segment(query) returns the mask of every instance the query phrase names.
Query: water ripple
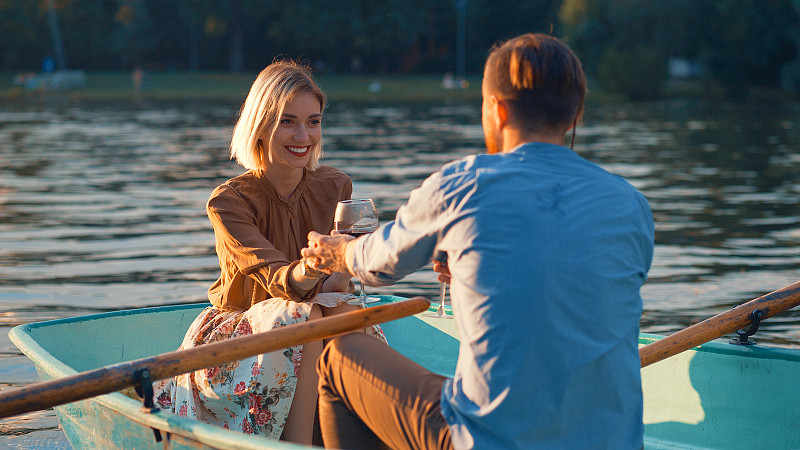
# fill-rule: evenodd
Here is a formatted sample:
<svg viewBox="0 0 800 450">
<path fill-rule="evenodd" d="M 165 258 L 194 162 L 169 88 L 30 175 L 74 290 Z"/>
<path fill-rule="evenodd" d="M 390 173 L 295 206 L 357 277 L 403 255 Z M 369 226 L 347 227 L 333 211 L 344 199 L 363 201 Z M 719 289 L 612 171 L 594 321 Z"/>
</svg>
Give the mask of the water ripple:
<svg viewBox="0 0 800 450">
<path fill-rule="evenodd" d="M 219 104 L 110 104 L 42 107 L 34 111 L 15 104 L 0 113 L 0 303 L 11 308 L 22 296 L 31 307 L 117 308 L 204 300 L 206 289 L 218 272 L 212 234 L 204 209 L 210 190 L 242 170 L 230 158 L 228 147 L 238 105 Z M 645 307 L 642 330 L 668 332 L 698 321 L 731 305 L 790 283 L 800 276 L 800 215 L 796 207 L 800 186 L 800 138 L 790 117 L 796 117 L 796 105 L 723 104 L 711 105 L 684 101 L 633 105 L 590 105 L 577 135 L 576 151 L 610 171 L 625 177 L 649 198 L 656 223 L 656 252 L 650 279 L 643 292 Z M 480 152 L 484 145 L 478 104 L 433 105 L 415 104 L 372 107 L 338 104 L 325 111 L 325 163 L 341 168 L 354 179 L 354 196 L 374 198 L 382 220 L 388 220 L 428 175 L 453 159 Z M 374 288 L 383 293 L 436 296 L 436 280 L 428 271 L 421 271 L 390 288 Z M 794 344 L 800 342 L 791 314 L 764 332 L 770 340 Z M 41 319 L 35 312 L 18 311 L 20 321 Z"/>
</svg>

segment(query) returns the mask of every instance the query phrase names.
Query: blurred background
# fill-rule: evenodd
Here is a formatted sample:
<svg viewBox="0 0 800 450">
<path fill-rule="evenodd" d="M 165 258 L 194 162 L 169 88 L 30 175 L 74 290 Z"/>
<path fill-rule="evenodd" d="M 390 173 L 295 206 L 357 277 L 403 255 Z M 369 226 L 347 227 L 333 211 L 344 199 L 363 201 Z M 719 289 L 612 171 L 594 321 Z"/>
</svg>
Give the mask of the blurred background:
<svg viewBox="0 0 800 450">
<path fill-rule="evenodd" d="M 797 94 L 800 90 L 800 0 L 481 0 L 360 0 L 284 2 L 263 0 L 0 0 L 0 72 L 11 74 L 68 70 L 101 71 L 192 72 L 207 71 L 237 73 L 258 71 L 279 55 L 306 60 L 319 74 L 416 75 L 451 73 L 457 81 L 469 74 L 480 74 L 487 51 L 493 43 L 528 31 L 543 32 L 565 38 L 583 61 L 588 75 L 603 90 L 636 99 L 658 97 L 674 89 L 690 87 L 703 94 L 742 96 L 754 89 L 776 89 Z M 680 81 L 703 81 L 687 86 Z"/>
</svg>

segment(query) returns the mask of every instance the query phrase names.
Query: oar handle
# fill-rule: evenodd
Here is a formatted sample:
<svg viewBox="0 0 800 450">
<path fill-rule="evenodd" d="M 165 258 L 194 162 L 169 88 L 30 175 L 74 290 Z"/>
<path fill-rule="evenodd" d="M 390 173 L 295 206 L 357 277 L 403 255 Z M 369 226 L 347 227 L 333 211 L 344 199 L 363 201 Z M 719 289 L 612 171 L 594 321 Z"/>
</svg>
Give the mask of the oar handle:
<svg viewBox="0 0 800 450">
<path fill-rule="evenodd" d="M 662 360 L 745 327 L 752 322 L 752 314 L 755 309 L 763 312 L 762 320 L 794 307 L 800 305 L 800 281 L 785 287 L 735 307 L 730 310 L 712 317 L 645 346 L 639 349 L 641 365 L 643 367 Z"/>
<path fill-rule="evenodd" d="M 108 366 L 66 377 L 30 385 L 22 388 L 0 392 L 0 418 L 43 409 L 117 391 L 136 384 L 135 371 L 147 367 L 153 380 L 165 379 L 184 373 L 215 366 L 321 339 L 327 338 L 426 311 L 430 305 L 430 301 L 422 297 L 415 297 L 404 301 L 381 305 L 270 330 L 265 332 L 158 355 Z"/>
</svg>

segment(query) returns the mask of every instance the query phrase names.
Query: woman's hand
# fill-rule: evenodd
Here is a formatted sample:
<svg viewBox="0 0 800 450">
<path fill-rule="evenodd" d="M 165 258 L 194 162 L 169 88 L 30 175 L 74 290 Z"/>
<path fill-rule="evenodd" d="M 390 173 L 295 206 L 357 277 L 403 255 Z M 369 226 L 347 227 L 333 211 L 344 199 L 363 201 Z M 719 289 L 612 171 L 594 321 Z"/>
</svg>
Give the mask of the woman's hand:
<svg viewBox="0 0 800 450">
<path fill-rule="evenodd" d="M 308 247 L 301 250 L 301 254 L 311 262 L 315 269 L 322 270 L 328 272 L 349 272 L 345 259 L 347 243 L 355 238 L 351 236 L 342 234 L 334 231 L 328 236 L 311 231 L 308 235 Z"/>
<path fill-rule="evenodd" d="M 353 284 L 351 281 L 351 276 L 349 273 L 339 272 L 333 272 L 323 284 L 321 292 L 346 292 L 351 293 L 355 290 Z"/>
</svg>

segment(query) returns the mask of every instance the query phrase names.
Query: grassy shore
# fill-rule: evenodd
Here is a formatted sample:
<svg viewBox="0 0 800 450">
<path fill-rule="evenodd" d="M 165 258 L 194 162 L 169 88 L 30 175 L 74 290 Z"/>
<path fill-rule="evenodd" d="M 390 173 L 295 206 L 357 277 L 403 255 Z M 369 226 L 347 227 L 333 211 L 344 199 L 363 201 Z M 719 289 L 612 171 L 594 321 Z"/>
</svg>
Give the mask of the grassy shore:
<svg viewBox="0 0 800 450">
<path fill-rule="evenodd" d="M 52 97 L 92 101 L 114 101 L 133 99 L 173 100 L 212 100 L 242 102 L 257 74 L 253 73 L 238 74 L 224 73 L 157 72 L 145 73 L 140 90 L 134 89 L 130 72 L 86 72 L 86 85 L 80 88 L 62 91 L 48 91 L 15 85 L 14 80 L 16 74 L 0 73 L 0 100 L 19 100 Z M 480 77 L 468 77 L 466 89 L 444 89 L 441 76 L 346 76 L 318 75 L 317 80 L 331 101 L 349 101 L 358 102 L 381 101 L 444 101 L 448 99 L 480 100 Z"/>
<path fill-rule="evenodd" d="M 243 102 L 257 73 L 234 74 L 223 72 L 145 72 L 140 90 L 134 89 L 130 72 L 87 72 L 85 86 L 77 89 L 54 91 L 22 87 L 14 82 L 16 74 L 0 72 L 0 102 L 62 100 L 89 101 L 128 101 L 151 100 Z M 480 75 L 467 76 L 465 88 L 444 89 L 441 75 L 392 76 L 344 75 L 322 74 L 315 77 L 331 101 L 364 102 L 445 102 L 451 100 L 479 102 L 481 98 Z M 661 94 L 661 99 L 678 98 L 691 98 L 721 100 L 726 98 L 721 88 L 697 81 L 669 83 Z M 773 101 L 800 100 L 800 94 L 791 95 L 777 90 L 752 90 L 743 98 L 758 101 Z M 606 92 L 590 80 L 589 101 L 612 102 L 627 102 L 623 95 Z"/>
</svg>

